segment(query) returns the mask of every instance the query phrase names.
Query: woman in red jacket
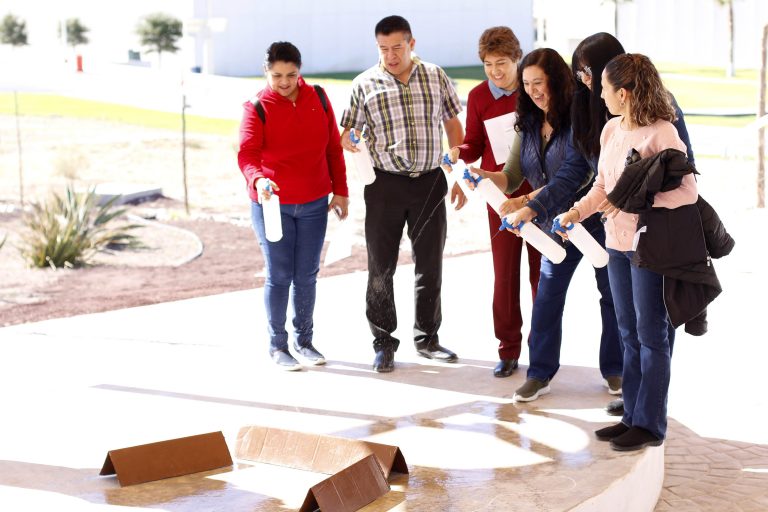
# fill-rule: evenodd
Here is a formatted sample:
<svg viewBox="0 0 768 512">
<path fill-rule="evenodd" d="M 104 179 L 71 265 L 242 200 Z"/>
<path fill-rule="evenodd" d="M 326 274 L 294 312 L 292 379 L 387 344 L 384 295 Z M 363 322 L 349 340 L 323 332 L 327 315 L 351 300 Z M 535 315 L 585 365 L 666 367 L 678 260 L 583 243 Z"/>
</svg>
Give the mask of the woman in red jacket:
<svg viewBox="0 0 768 512">
<path fill-rule="evenodd" d="M 463 144 L 452 148 L 450 155 L 453 162 L 460 158 L 469 164 L 482 157 L 480 168 L 500 172 L 506 161 L 506 156 L 499 162 L 494 156 L 486 127 L 485 121 L 506 115 L 514 115 L 518 99 L 517 64 L 523 55 L 518 39 L 509 27 L 500 26 L 486 29 L 480 37 L 478 52 L 488 79 L 471 90 L 468 96 L 466 123 L 466 133 Z M 499 232 L 500 217 L 488 206 L 488 217 L 494 273 L 494 289 L 492 309 L 495 335 L 499 342 L 498 351 L 500 360 L 492 373 L 497 377 L 509 377 L 517 367 L 521 349 L 523 321 L 520 306 L 521 257 L 524 244 L 522 239 L 505 230 Z M 535 299 L 539 275 L 541 256 L 537 250 L 527 245 L 527 253 L 532 300 Z M 533 190 L 525 180 L 511 197 L 523 196 Z"/>
<path fill-rule="evenodd" d="M 328 211 L 336 210 L 342 219 L 347 217 L 348 197 L 345 165 L 336 120 L 331 106 L 323 90 L 306 84 L 300 75 L 301 57 L 299 50 L 290 42 L 274 42 L 267 50 L 264 67 L 268 85 L 246 104 L 240 131 L 239 166 L 246 180 L 251 204 L 252 223 L 266 262 L 266 278 L 264 294 L 270 341 L 270 354 L 276 365 L 288 370 L 298 370 L 302 367 L 289 351 L 288 336 L 285 326 L 288 301 L 292 294 L 294 338 L 294 350 L 312 365 L 325 364 L 325 359 L 313 346 L 313 315 L 316 293 L 316 277 L 319 270 L 320 256 L 326 232 Z M 279 197 L 283 237 L 277 242 L 268 241 L 265 232 L 264 214 L 259 198 L 269 199 L 274 192 Z"/>
</svg>

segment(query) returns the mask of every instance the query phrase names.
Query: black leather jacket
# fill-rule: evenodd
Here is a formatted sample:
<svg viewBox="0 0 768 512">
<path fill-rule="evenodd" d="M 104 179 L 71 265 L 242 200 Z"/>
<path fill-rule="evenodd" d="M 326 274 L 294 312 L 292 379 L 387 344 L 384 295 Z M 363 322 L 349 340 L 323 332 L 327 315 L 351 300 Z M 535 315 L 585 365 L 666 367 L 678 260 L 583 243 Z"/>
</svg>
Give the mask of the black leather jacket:
<svg viewBox="0 0 768 512">
<path fill-rule="evenodd" d="M 664 275 L 664 297 L 670 320 L 675 328 L 686 323 L 686 332 L 699 336 L 706 332 L 706 307 L 723 291 L 711 260 L 730 253 L 735 244 L 714 209 L 700 196 L 696 203 L 672 209 L 652 207 L 655 193 L 671 190 L 679 186 L 685 174 L 698 172 L 688 163 L 686 154 L 674 149 L 667 149 L 645 159 L 630 155 L 625 169 L 608 199 L 623 211 L 639 214 L 638 230 L 642 231 L 633 260 L 634 264 Z"/>
</svg>

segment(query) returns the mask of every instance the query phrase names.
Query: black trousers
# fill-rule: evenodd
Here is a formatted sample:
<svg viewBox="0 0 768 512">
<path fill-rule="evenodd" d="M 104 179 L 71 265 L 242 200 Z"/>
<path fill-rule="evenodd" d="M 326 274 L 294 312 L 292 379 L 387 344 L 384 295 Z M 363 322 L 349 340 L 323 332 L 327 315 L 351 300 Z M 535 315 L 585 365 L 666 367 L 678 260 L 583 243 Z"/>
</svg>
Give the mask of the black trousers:
<svg viewBox="0 0 768 512">
<path fill-rule="evenodd" d="M 438 342 L 437 333 L 442 321 L 441 306 L 442 260 L 447 228 L 445 197 L 447 192 L 447 184 L 443 173 L 439 168 L 415 178 L 376 170 L 376 181 L 365 187 L 364 194 L 366 207 L 365 234 L 367 248 L 369 273 L 366 296 L 366 314 L 374 340 L 373 344 L 375 351 L 388 346 L 397 351 L 400 341 L 392 336 L 397 326 L 397 318 L 393 286 L 393 277 L 396 270 L 401 238 L 405 225 L 412 247 L 412 256 L 415 266 L 415 282 L 414 286 L 415 304 L 414 341 L 418 349 L 433 341 Z"/>
</svg>

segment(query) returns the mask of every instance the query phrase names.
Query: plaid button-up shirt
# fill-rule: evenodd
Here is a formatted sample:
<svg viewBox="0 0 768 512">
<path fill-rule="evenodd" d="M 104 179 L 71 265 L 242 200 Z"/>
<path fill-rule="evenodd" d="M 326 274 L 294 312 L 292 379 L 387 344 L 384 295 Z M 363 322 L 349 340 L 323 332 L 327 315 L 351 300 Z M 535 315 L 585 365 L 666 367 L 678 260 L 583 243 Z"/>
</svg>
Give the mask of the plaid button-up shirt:
<svg viewBox="0 0 768 512">
<path fill-rule="evenodd" d="M 353 81 L 350 107 L 344 111 L 340 124 L 346 129 L 354 128 L 358 133 L 366 124 L 367 144 L 375 167 L 386 171 L 406 174 L 426 172 L 439 166 L 441 162 L 443 122 L 456 116 L 462 109 L 458 96 L 445 72 L 439 66 L 421 61 L 414 56 L 412 69 L 407 83 L 402 83 L 379 64 L 358 75 Z"/>
</svg>

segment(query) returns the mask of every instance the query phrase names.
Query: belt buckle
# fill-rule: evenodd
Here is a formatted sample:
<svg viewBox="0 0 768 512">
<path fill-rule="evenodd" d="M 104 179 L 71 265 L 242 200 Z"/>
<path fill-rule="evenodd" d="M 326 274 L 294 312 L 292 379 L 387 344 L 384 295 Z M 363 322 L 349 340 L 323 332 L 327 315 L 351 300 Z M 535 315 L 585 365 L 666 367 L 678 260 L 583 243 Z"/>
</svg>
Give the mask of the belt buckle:
<svg viewBox="0 0 768 512">
<path fill-rule="evenodd" d="M 408 175 L 410 178 L 414 178 L 419 177 L 421 173 L 417 172 L 412 172 L 408 173 Z"/>
</svg>

